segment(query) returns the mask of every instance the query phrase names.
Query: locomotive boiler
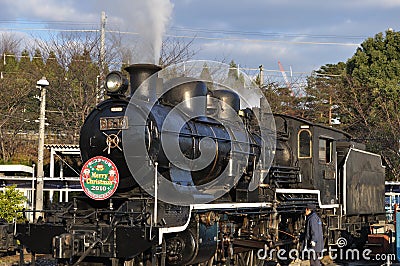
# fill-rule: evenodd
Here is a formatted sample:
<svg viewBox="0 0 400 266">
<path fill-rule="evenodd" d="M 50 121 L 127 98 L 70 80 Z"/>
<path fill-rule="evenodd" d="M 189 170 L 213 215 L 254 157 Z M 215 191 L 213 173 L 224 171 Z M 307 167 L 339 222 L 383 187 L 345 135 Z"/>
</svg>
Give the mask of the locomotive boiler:
<svg viewBox="0 0 400 266">
<path fill-rule="evenodd" d="M 315 124 L 292 116 L 272 114 L 265 99 L 253 89 L 244 90 L 207 78 L 179 73 L 175 66 L 165 69 L 149 64 L 128 66 L 129 82 L 120 71 L 111 72 L 106 78 L 105 87 L 109 98 L 100 103 L 87 117 L 81 129 L 80 146 L 84 166 L 81 175 L 81 183 L 85 192 L 73 198 L 67 205 L 42 211 L 45 215 L 43 223 L 16 224 L 16 238 L 34 253 L 52 254 L 59 264 L 76 265 L 85 262 L 100 262 L 105 264 L 120 265 L 125 263 L 163 265 L 193 265 L 202 263 L 212 265 L 257 265 L 266 261 L 278 261 L 283 259 L 271 251 L 269 256 L 260 256 L 268 251 L 297 249 L 304 222 L 304 207 L 311 203 L 317 205 L 324 225 L 326 245 L 335 245 L 338 238 L 346 238 L 348 247 L 363 245 L 369 232 L 370 224 L 379 220 L 384 213 L 384 168 L 378 155 L 365 151 L 363 145 L 353 142 L 349 134 L 333 128 Z M 260 104 L 251 106 L 245 104 L 247 96 L 257 95 Z"/>
<path fill-rule="evenodd" d="M 198 203 L 209 202 L 209 197 L 221 196 L 230 190 L 228 185 L 237 182 L 241 169 L 245 169 L 244 174 L 251 175 L 260 157 L 261 147 L 260 137 L 256 132 L 246 129 L 243 120 L 255 119 L 250 116 L 239 118 L 240 99 L 238 95 L 227 89 L 209 91 L 205 82 L 186 77 L 175 78 L 160 85 L 160 79 L 156 76 L 150 77 L 160 69 L 153 65 L 142 64 L 128 67 L 131 82 L 129 99 L 123 95 L 127 85 L 120 72 L 114 72 L 109 75 L 106 85 L 108 91 L 112 91 L 117 84 L 121 84 L 121 88 L 113 92 L 109 92 L 110 99 L 106 100 L 90 113 L 81 130 L 80 143 L 83 161 L 100 154 L 111 159 L 116 165 L 121 177 L 117 192 L 131 192 L 139 186 L 143 188 L 153 184 L 153 175 L 154 162 L 158 164 L 157 171 L 170 182 L 161 184 L 173 190 L 179 189 L 179 199 L 173 200 L 171 195 L 158 194 L 162 201 L 164 196 L 170 198 L 166 202 L 189 205 L 193 201 Z M 212 196 L 206 193 L 210 185 L 212 185 Z M 216 178 L 222 176 L 222 180 L 214 182 Z"/>
</svg>

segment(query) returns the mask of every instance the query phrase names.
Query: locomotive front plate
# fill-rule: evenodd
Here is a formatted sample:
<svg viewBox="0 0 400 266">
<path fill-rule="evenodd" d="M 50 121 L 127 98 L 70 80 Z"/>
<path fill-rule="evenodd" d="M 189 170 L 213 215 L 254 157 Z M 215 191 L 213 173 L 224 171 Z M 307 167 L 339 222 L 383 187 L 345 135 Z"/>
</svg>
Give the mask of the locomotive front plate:
<svg viewBox="0 0 400 266">
<path fill-rule="evenodd" d="M 100 129 L 101 131 L 108 130 L 120 130 L 127 129 L 128 127 L 128 117 L 126 116 L 117 116 L 115 117 L 101 117 L 100 120 Z"/>
</svg>

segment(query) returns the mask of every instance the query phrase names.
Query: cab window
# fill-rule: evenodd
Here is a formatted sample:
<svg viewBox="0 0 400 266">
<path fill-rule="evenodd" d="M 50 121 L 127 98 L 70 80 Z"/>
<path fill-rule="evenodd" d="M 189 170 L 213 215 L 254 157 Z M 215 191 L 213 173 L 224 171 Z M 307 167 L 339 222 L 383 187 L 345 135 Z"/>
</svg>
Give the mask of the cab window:
<svg viewBox="0 0 400 266">
<path fill-rule="evenodd" d="M 303 129 L 299 131 L 298 136 L 298 158 L 311 158 L 312 150 L 311 136 L 311 132 L 307 129 Z"/>
<path fill-rule="evenodd" d="M 333 153 L 333 140 L 324 138 L 320 138 L 319 141 L 319 162 L 322 163 L 328 164 L 332 161 Z"/>
</svg>

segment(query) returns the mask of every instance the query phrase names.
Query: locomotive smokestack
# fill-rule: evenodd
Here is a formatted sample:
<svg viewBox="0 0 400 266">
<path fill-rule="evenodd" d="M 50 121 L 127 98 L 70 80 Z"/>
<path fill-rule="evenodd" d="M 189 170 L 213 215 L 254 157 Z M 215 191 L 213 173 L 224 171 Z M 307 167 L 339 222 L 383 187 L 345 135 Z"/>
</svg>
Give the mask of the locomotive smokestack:
<svg viewBox="0 0 400 266">
<path fill-rule="evenodd" d="M 154 74 L 162 69 L 160 66 L 152 64 L 134 64 L 125 68 L 125 70 L 129 73 L 130 77 L 130 96 L 132 97 L 135 93 L 142 83 Z M 145 90 L 141 90 L 139 96 L 150 98 L 155 95 L 156 89 L 156 80 L 154 83 L 150 81 L 147 85 L 148 86 Z"/>
</svg>

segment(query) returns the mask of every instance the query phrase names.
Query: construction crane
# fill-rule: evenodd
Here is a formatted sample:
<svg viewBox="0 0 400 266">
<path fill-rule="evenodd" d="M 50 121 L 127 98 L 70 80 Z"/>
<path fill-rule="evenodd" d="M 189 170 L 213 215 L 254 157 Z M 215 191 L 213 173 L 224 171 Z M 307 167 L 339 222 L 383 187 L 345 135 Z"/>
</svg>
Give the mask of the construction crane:
<svg viewBox="0 0 400 266">
<path fill-rule="evenodd" d="M 288 89 L 291 91 L 291 95 L 293 96 L 293 93 L 292 88 L 287 76 L 285 71 L 280 61 L 278 61 L 278 65 L 281 73 Z"/>
</svg>

